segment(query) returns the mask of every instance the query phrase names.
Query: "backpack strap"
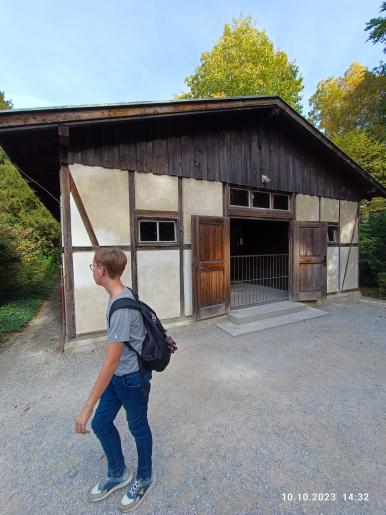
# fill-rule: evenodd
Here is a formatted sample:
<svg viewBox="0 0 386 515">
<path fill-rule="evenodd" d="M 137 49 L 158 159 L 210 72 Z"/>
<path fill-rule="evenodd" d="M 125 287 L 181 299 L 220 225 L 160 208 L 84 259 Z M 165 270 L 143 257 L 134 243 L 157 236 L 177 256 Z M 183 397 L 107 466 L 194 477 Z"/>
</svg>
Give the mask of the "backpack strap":
<svg viewBox="0 0 386 515">
<path fill-rule="evenodd" d="M 135 309 L 139 311 L 140 311 L 140 307 L 137 301 L 137 300 L 126 298 L 122 298 L 115 300 L 112 304 L 110 308 L 109 315 L 109 326 L 112 314 L 119 309 Z"/>
<path fill-rule="evenodd" d="M 114 312 L 120 309 L 134 309 L 140 312 L 140 307 L 138 301 L 138 296 L 129 288 L 128 288 L 136 298 L 136 300 L 131 299 L 127 298 L 121 298 L 114 301 L 110 307 L 108 323 L 110 324 L 111 317 Z M 143 395 L 147 398 L 144 387 L 144 379 L 143 377 L 144 371 L 140 355 L 138 352 L 128 341 L 124 341 L 124 344 L 132 351 L 136 354 L 138 365 L 140 372 L 141 383 L 141 387 Z"/>
</svg>

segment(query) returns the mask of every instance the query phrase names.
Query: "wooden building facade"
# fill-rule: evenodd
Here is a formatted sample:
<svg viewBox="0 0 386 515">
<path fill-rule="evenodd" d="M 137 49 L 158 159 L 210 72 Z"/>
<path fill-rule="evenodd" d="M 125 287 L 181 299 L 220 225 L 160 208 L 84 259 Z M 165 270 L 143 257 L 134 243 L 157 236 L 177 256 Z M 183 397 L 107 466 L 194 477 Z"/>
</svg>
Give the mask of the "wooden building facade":
<svg viewBox="0 0 386 515">
<path fill-rule="evenodd" d="M 153 306 L 163 320 L 210 317 L 226 313 L 233 308 L 289 299 L 303 301 L 324 299 L 326 294 L 358 289 L 359 201 L 385 195 L 383 187 L 278 97 L 248 97 L 211 100 L 168 102 L 0 112 L 0 143 L 18 167 L 60 199 L 60 217 L 62 226 L 66 329 L 67 340 L 104 330 L 106 293 L 94 284 L 88 266 L 92 261 L 94 249 L 100 246 L 118 246 L 127 254 L 128 264 L 123 279 L 137 291 L 143 300 Z M 56 205 L 43 193 L 42 200 L 58 216 Z"/>
</svg>

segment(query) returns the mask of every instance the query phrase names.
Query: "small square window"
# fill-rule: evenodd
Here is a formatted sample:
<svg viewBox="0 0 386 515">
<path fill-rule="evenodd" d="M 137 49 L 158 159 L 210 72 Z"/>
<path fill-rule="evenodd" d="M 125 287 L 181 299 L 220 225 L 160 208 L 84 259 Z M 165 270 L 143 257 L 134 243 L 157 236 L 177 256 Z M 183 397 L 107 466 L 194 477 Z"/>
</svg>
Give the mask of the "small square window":
<svg viewBox="0 0 386 515">
<path fill-rule="evenodd" d="M 273 209 L 282 210 L 289 210 L 289 199 L 288 195 L 274 194 L 273 197 Z"/>
<path fill-rule="evenodd" d="M 140 241 L 146 242 L 151 241 L 157 241 L 157 222 L 151 221 L 140 221 Z"/>
<path fill-rule="evenodd" d="M 171 221 L 160 221 L 159 224 L 159 241 L 168 242 L 172 242 L 176 241 L 175 234 L 175 222 Z"/>
<path fill-rule="evenodd" d="M 142 243 L 154 242 L 171 243 L 176 242 L 176 225 L 175 221 L 164 220 L 139 220 L 139 242 Z"/>
<path fill-rule="evenodd" d="M 230 205 L 237 206 L 245 207 L 249 207 L 249 192 L 250 191 L 241 189 L 231 188 L 230 191 Z"/>
<path fill-rule="evenodd" d="M 338 243 L 338 228 L 339 227 L 330 225 L 329 227 L 328 225 L 328 243 Z"/>
<path fill-rule="evenodd" d="M 253 207 L 258 208 L 262 208 L 269 209 L 270 207 L 270 197 L 269 193 L 261 192 L 253 192 L 252 195 L 252 203 Z"/>
</svg>

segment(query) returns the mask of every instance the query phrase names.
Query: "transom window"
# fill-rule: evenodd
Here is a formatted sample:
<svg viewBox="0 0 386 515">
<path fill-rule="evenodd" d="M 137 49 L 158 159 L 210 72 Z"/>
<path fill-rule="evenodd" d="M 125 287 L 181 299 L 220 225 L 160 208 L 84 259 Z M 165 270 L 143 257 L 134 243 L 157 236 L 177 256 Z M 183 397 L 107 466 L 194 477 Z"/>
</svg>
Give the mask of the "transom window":
<svg viewBox="0 0 386 515">
<path fill-rule="evenodd" d="M 230 204 L 236 206 L 249 207 L 249 190 L 231 188 L 230 191 Z"/>
<path fill-rule="evenodd" d="M 289 211 L 290 209 L 290 202 L 289 195 L 262 191 L 257 191 L 239 188 L 230 188 L 230 205 L 237 207 L 246 207 L 260 209 L 265 209 Z"/>
<path fill-rule="evenodd" d="M 139 220 L 139 243 L 159 242 L 170 243 L 176 242 L 176 222 L 169 220 Z"/>
</svg>

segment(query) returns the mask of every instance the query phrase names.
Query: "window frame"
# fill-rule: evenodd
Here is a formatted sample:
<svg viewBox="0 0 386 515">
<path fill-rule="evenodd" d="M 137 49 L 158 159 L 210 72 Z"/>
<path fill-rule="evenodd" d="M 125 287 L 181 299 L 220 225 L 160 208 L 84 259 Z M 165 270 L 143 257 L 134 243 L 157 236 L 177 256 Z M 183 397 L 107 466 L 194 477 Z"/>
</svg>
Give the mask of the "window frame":
<svg viewBox="0 0 386 515">
<path fill-rule="evenodd" d="M 292 205 L 291 194 L 272 191 L 261 190 L 253 188 L 245 188 L 234 186 L 229 186 L 229 195 L 228 199 L 229 207 L 231 208 L 246 209 L 260 211 L 267 211 L 287 213 L 292 213 Z M 239 205 L 231 204 L 231 190 L 240 190 L 248 192 L 248 206 L 243 206 Z M 257 207 L 253 206 L 253 193 L 263 193 L 269 195 L 269 208 L 265 207 Z M 288 201 L 288 209 L 274 209 L 274 197 L 275 195 L 279 196 L 283 196 L 287 197 Z"/>
<path fill-rule="evenodd" d="M 327 229 L 327 245 L 332 247 L 341 245 L 340 244 L 340 236 L 339 223 L 333 223 L 328 222 Z M 330 241 L 329 236 L 329 229 L 331 228 L 336 230 L 337 240 L 335 241 Z"/>
<path fill-rule="evenodd" d="M 250 206 L 248 206 L 252 209 L 267 210 L 267 209 L 271 210 L 272 208 L 272 196 L 270 192 L 265 191 L 261 191 L 253 189 L 254 190 L 250 190 Z M 269 201 L 269 207 L 263 207 L 253 206 L 253 193 L 263 193 L 267 195 L 268 195 Z"/>
<path fill-rule="evenodd" d="M 169 218 L 145 217 L 142 216 L 137 218 L 137 242 L 139 246 L 174 246 L 179 244 L 179 239 L 178 220 L 174 218 Z M 157 240 L 145 241 L 141 240 L 141 222 L 152 222 L 156 223 L 157 231 Z M 163 241 L 159 239 L 159 222 L 164 223 L 162 222 L 174 223 L 174 240 Z"/>
<path fill-rule="evenodd" d="M 230 187 L 229 190 L 229 206 L 232 207 L 243 208 L 247 208 L 247 209 L 251 207 L 251 190 L 247 188 L 237 187 Z M 248 206 L 243 206 L 235 204 L 231 204 L 231 190 L 247 191 L 248 195 Z"/>
</svg>

